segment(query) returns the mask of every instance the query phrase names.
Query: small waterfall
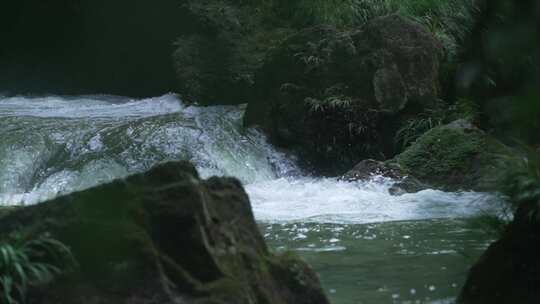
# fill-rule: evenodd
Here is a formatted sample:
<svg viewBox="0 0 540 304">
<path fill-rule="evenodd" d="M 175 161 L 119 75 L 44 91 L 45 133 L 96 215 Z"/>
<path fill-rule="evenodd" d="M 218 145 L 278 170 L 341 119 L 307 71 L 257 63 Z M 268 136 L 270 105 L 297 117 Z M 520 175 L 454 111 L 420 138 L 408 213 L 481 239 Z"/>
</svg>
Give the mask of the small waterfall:
<svg viewBox="0 0 540 304">
<path fill-rule="evenodd" d="M 395 197 L 388 194 L 388 189 L 394 181 L 377 178 L 367 183 L 347 183 L 328 178 L 316 178 L 302 175 L 293 158 L 271 146 L 262 134 L 254 130 L 247 130 L 242 127 L 243 106 L 219 106 L 207 107 L 187 106 L 174 94 L 139 100 L 106 95 L 71 97 L 14 97 L 0 99 L 0 203 L 5 205 L 34 204 L 61 194 L 83 189 L 137 172 L 144 171 L 158 163 L 169 160 L 188 160 L 195 164 L 202 176 L 225 175 L 237 177 L 245 184 L 258 219 L 265 222 L 298 221 L 360 223 L 437 218 L 468 217 L 493 208 L 493 196 L 476 193 L 447 193 L 431 190 Z"/>
<path fill-rule="evenodd" d="M 133 173 L 146 170 L 158 163 L 169 160 L 188 160 L 194 163 L 205 178 L 214 175 L 227 175 L 236 177 L 246 184 L 264 180 L 270 180 L 297 170 L 287 157 L 270 146 L 262 135 L 254 130 L 243 130 L 241 121 L 244 106 L 220 106 L 204 108 L 184 105 L 176 95 L 170 94 L 161 97 L 139 100 L 113 96 L 51 97 L 36 98 L 16 97 L 0 99 L 0 203 L 5 204 L 32 204 L 55 197 L 60 194 L 83 189 Z"/>
</svg>

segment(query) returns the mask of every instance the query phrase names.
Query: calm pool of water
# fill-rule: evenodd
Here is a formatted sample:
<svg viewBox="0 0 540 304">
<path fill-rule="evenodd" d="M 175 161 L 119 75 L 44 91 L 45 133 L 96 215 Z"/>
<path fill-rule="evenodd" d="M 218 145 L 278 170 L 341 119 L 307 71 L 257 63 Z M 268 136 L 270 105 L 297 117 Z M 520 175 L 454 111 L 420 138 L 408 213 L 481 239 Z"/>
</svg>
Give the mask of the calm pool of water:
<svg viewBox="0 0 540 304">
<path fill-rule="evenodd" d="M 453 303 L 464 281 L 469 268 L 492 241 L 484 230 L 473 226 L 470 221 L 464 220 L 443 219 L 445 220 L 429 220 L 381 223 L 377 224 L 318 224 L 312 223 L 298 224 L 261 224 L 262 231 L 270 247 L 275 251 L 292 250 L 300 254 L 319 274 L 325 290 L 334 304 L 385 303 Z"/>
</svg>

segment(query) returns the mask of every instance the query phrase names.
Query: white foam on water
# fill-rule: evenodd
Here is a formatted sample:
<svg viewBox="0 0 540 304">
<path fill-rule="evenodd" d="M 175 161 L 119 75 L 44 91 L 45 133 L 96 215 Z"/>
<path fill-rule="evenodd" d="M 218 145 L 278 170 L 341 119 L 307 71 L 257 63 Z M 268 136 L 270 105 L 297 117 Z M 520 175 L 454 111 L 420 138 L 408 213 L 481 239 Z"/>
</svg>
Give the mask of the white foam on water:
<svg viewBox="0 0 540 304">
<path fill-rule="evenodd" d="M 115 118 L 138 117 L 148 117 L 181 111 L 185 107 L 175 94 L 168 94 L 163 96 L 139 100 L 131 99 L 124 97 L 101 95 L 77 97 L 61 97 L 57 96 L 37 97 L 25 97 L 19 96 L 0 99 L 0 112 L 2 116 L 26 116 L 48 118 Z"/>
<path fill-rule="evenodd" d="M 121 97 L 103 95 L 72 97 L 16 97 L 0 98 L 0 137 L 4 139 L 0 144 L 0 204 L 7 205 L 35 204 L 62 194 L 83 189 L 137 172 L 141 172 L 163 161 L 184 159 L 194 163 L 202 176 L 223 175 L 235 176 L 245 184 L 257 219 L 264 222 L 365 223 L 436 218 L 469 217 L 484 212 L 494 212 L 496 198 L 491 195 L 476 193 L 448 193 L 431 190 L 391 197 L 388 191 L 394 181 L 377 177 L 367 183 L 349 183 L 330 178 L 314 178 L 303 176 L 291 157 L 271 146 L 262 134 L 254 130 L 246 130 L 241 126 L 245 106 L 224 106 L 202 107 L 184 105 L 174 93 L 159 97 L 137 100 Z"/>
<path fill-rule="evenodd" d="M 390 195 L 388 191 L 394 181 L 377 178 L 370 182 L 355 182 L 351 183 L 329 178 L 314 179 L 305 177 L 297 179 L 290 179 L 284 178 L 247 185 L 246 189 L 250 197 L 256 218 L 260 221 L 270 223 L 301 222 L 352 224 L 361 224 L 391 221 L 418 220 L 440 218 L 461 218 L 470 217 L 482 214 L 497 214 L 501 212 L 502 204 L 498 197 L 491 194 L 471 192 L 451 193 L 434 190 L 428 190 L 397 196 Z"/>
<path fill-rule="evenodd" d="M 20 205 L 35 204 L 62 194 L 84 189 L 138 172 L 142 172 L 159 163 L 172 160 L 188 160 L 194 163 L 203 178 L 215 175 L 235 176 L 245 183 L 250 183 L 270 180 L 296 170 L 290 158 L 272 147 L 261 133 L 254 130 L 245 130 L 242 125 L 242 118 L 245 106 L 227 106 L 201 107 L 184 105 L 177 95 L 169 94 L 160 97 L 137 100 L 127 98 L 103 95 L 74 97 L 18 97 L 0 98 L 0 147 L 0 205 Z"/>
</svg>

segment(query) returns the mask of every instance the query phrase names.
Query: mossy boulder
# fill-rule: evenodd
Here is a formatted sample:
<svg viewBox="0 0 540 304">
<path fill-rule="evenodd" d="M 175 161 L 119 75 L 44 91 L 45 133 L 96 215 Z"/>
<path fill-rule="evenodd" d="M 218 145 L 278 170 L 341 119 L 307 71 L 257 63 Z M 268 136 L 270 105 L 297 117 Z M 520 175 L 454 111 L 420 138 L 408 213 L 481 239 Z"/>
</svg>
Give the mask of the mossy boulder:
<svg viewBox="0 0 540 304">
<path fill-rule="evenodd" d="M 298 259 L 274 255 L 269 252 L 257 228 L 248 198 L 239 181 L 231 178 L 213 178 L 201 180 L 193 166 L 184 162 L 162 164 L 147 172 L 58 198 L 38 205 L 14 210 L 2 215 L 0 222 L 0 237 L 15 232 L 30 236 L 47 232 L 70 247 L 80 267 L 42 288 L 34 289 L 28 299 L 28 303 L 54 304 L 183 303 L 328 303 L 315 274 L 308 265 Z"/>
<path fill-rule="evenodd" d="M 446 190 L 471 190 L 486 191 L 494 189 L 494 183 L 499 172 L 497 166 L 500 156 L 509 153 L 508 148 L 466 120 L 457 120 L 450 124 L 437 127 L 427 132 L 416 140 L 413 144 L 402 153 L 394 158 L 393 162 L 397 163 L 405 172 L 434 187 Z"/>
<path fill-rule="evenodd" d="M 440 44 L 423 26 L 397 15 L 392 15 L 373 19 L 359 28 L 344 31 L 331 27 L 323 26 L 306 29 L 290 37 L 279 46 L 269 52 L 262 67 L 255 74 L 256 95 L 249 102 L 244 121 L 247 126 L 257 125 L 264 129 L 277 144 L 298 149 L 305 159 L 330 172 L 341 172 L 363 159 L 371 157 L 379 159 L 392 157 L 394 153 L 393 136 L 402 120 L 438 104 L 439 85 L 438 80 Z"/>
</svg>

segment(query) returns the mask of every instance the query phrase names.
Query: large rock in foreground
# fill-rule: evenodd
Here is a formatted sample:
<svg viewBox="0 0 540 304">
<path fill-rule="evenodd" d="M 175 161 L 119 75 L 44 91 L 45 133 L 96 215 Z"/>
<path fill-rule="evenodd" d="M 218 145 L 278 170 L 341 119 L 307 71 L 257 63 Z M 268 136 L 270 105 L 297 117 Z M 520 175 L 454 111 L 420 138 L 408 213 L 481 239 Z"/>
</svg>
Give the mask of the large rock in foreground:
<svg viewBox="0 0 540 304">
<path fill-rule="evenodd" d="M 540 240 L 539 201 L 532 200 L 521 204 L 513 221 L 499 240 L 492 244 L 470 271 L 468 278 L 457 303 L 466 304 L 533 304 L 540 303 Z"/>
<path fill-rule="evenodd" d="M 77 271 L 31 294 L 28 303 L 55 304 L 96 304 L 143 303 L 147 304 L 186 303 L 254 303 L 277 304 L 282 303 L 323 304 L 328 302 L 313 271 L 305 263 L 290 255 L 278 256 L 270 254 L 256 226 L 248 198 L 239 181 L 229 178 L 212 178 L 202 181 L 191 164 L 179 162 L 163 164 L 147 172 L 33 206 L 11 212 L 1 218 L 0 231 L 3 236 L 16 231 L 31 235 L 46 231 L 69 246 L 80 265 Z"/>
<path fill-rule="evenodd" d="M 296 148 L 304 153 L 304 158 L 316 162 L 316 167 L 327 167 L 335 172 L 341 171 L 368 157 L 383 159 L 393 156 L 394 145 L 393 138 L 402 121 L 436 105 L 439 88 L 438 83 L 440 43 L 422 26 L 397 15 L 391 15 L 374 19 L 358 29 L 350 31 L 342 31 L 329 27 L 317 27 L 302 31 L 288 39 L 268 54 L 263 67 L 256 73 L 255 84 L 257 95 L 249 103 L 244 121 L 246 125 L 257 125 L 263 128 L 277 144 Z"/>
</svg>

